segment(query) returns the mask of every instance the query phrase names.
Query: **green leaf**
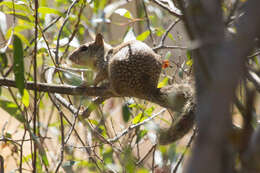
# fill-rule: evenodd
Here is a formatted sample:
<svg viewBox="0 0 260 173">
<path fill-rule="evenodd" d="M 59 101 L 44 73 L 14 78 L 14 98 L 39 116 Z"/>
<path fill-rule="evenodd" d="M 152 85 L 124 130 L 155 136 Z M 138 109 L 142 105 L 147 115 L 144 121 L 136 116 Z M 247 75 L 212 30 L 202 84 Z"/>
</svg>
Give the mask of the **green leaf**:
<svg viewBox="0 0 260 173">
<path fill-rule="evenodd" d="M 44 14 L 53 14 L 60 15 L 61 17 L 62 13 L 56 9 L 51 8 L 47 7 L 39 7 L 38 12 Z"/>
<path fill-rule="evenodd" d="M 191 59 L 187 61 L 186 60 L 186 65 L 191 66 L 192 66 L 193 62 L 193 60 Z"/>
<path fill-rule="evenodd" d="M 25 84 L 24 73 L 24 65 L 23 52 L 23 48 L 22 43 L 20 39 L 17 35 L 14 35 L 13 47 L 14 51 L 13 56 L 14 54 L 14 68 L 13 68 L 15 76 L 15 82 L 18 89 L 21 94 L 21 96 L 23 96 Z"/>
<path fill-rule="evenodd" d="M 40 159 L 40 157 L 38 157 L 38 153 L 37 152 L 36 161 L 36 172 L 41 172 L 41 171 L 43 167 L 44 166 L 40 163 L 42 163 Z"/>
<path fill-rule="evenodd" d="M 165 77 L 160 83 L 159 81 L 157 88 L 161 88 L 167 85 L 168 83 L 168 77 Z"/>
<path fill-rule="evenodd" d="M 98 13 L 99 10 L 103 10 L 106 4 L 106 0 L 94 0 L 94 12 L 97 13 Z"/>
<path fill-rule="evenodd" d="M 34 29 L 34 25 L 31 23 L 25 23 L 27 24 L 20 25 L 16 25 L 14 28 L 15 33 L 18 33 L 16 32 L 20 33 L 22 31 L 26 30 L 30 30 L 30 31 Z"/>
<path fill-rule="evenodd" d="M 86 4 L 86 0 L 79 0 L 78 4 L 81 5 L 82 5 Z"/>
<path fill-rule="evenodd" d="M 40 6 L 47 6 L 48 5 L 47 0 L 42 0 L 38 3 L 40 3 Z"/>
<path fill-rule="evenodd" d="M 259 64 L 257 56 L 253 56 L 255 57 L 253 58 L 255 63 L 258 65 Z"/>
<path fill-rule="evenodd" d="M 76 164 L 77 168 L 87 168 L 88 166 L 88 168 L 92 167 L 96 167 L 95 166 L 93 162 L 92 164 L 85 160 L 79 160 L 79 162 L 78 160 Z"/>
<path fill-rule="evenodd" d="M 22 102 L 26 108 L 27 107 L 28 107 L 30 102 L 29 101 L 29 94 L 27 90 L 25 88 L 24 90 L 24 95 L 22 97 Z"/>
<path fill-rule="evenodd" d="M 193 59 L 191 57 L 191 51 L 189 50 L 187 50 L 186 55 L 188 60 L 189 60 Z"/>
<path fill-rule="evenodd" d="M 145 114 L 147 114 L 148 116 L 152 116 L 151 115 L 155 108 L 154 107 L 154 106 L 151 107 L 145 110 Z"/>
<path fill-rule="evenodd" d="M 7 67 L 8 60 L 6 54 L 4 53 L 0 53 L 0 69 L 1 71 Z"/>
<path fill-rule="evenodd" d="M 7 138 L 11 138 L 10 139 L 12 138 L 12 134 L 7 132 L 6 132 L 4 136 Z"/>
<path fill-rule="evenodd" d="M 130 118 L 131 113 L 130 110 L 130 109 L 127 104 L 124 104 L 122 107 L 122 113 L 124 122 L 128 122 Z"/>
<path fill-rule="evenodd" d="M 88 121 L 92 124 L 97 126 L 99 122 L 95 119 L 89 119 Z"/>
<path fill-rule="evenodd" d="M 24 3 L 20 1 L 14 4 L 14 6 L 15 10 L 19 10 L 23 12 L 28 12 L 26 13 L 31 14 L 31 11 L 29 7 Z M 13 2 L 11 1 L 4 1 L 0 3 L 0 8 L 3 4 L 4 5 L 9 8 L 12 9 L 13 9 Z"/>
<path fill-rule="evenodd" d="M 20 40 L 28 46 L 30 46 L 30 44 L 26 37 L 23 35 L 17 32 L 15 32 L 15 35 L 20 38 Z"/>
<path fill-rule="evenodd" d="M 191 66 L 192 66 L 193 62 L 191 55 L 191 51 L 189 50 L 187 50 L 186 54 L 188 61 L 186 61 L 186 65 Z"/>
<path fill-rule="evenodd" d="M 159 149 L 160 151 L 163 155 L 166 154 L 167 154 L 167 147 L 164 145 L 159 145 Z"/>
<path fill-rule="evenodd" d="M 144 168 L 139 168 L 136 173 L 149 173 L 149 170 L 148 170 Z"/>
<path fill-rule="evenodd" d="M 30 44 L 26 37 L 20 33 L 22 31 L 26 29 L 31 30 L 32 30 L 32 27 L 31 27 L 27 25 L 19 26 L 18 25 L 14 27 L 14 32 L 15 30 L 14 34 L 18 36 L 22 41 L 24 43 L 28 46 L 30 46 Z M 6 38 L 12 38 L 13 34 L 13 28 L 9 28 L 6 34 Z"/>
<path fill-rule="evenodd" d="M 22 160 L 23 163 L 26 162 L 32 161 L 31 160 L 32 157 L 31 156 L 33 155 L 29 154 L 25 156 L 24 156 Z"/>
<path fill-rule="evenodd" d="M 17 106 L 17 105 L 12 102 L 5 100 L 0 100 L 0 107 L 10 114 L 10 116 L 14 117 L 16 119 L 21 122 L 25 122 L 25 120 L 23 116 L 21 115 Z"/>
<path fill-rule="evenodd" d="M 140 130 L 137 135 L 136 143 L 137 143 L 146 135 L 148 131 L 146 130 Z"/>
<path fill-rule="evenodd" d="M 25 14 L 27 13 L 17 12 L 13 13 L 13 11 L 4 12 L 7 14 L 13 15 L 18 18 L 23 20 L 29 22 L 33 21 L 33 16 L 31 15 Z M 24 25 L 20 25 L 18 26 L 22 26 Z"/>
<path fill-rule="evenodd" d="M 173 36 L 171 33 L 168 33 L 168 37 L 173 41 L 175 41 L 174 37 Z"/>
<path fill-rule="evenodd" d="M 135 165 L 134 159 L 132 154 L 132 150 L 129 146 L 128 148 L 126 148 L 123 154 L 123 158 L 122 159 L 124 162 L 124 167 L 126 168 L 127 172 L 128 173 L 134 173 L 135 171 L 136 166 Z"/>
<path fill-rule="evenodd" d="M 137 124 L 139 121 L 140 123 L 140 121 L 142 114 L 143 113 L 139 113 L 137 116 L 136 115 L 132 121 L 133 124 Z"/>
<path fill-rule="evenodd" d="M 103 126 L 105 125 L 99 125 L 97 130 L 99 130 L 97 131 L 105 137 L 107 137 L 107 132 L 105 127 Z"/>
<path fill-rule="evenodd" d="M 155 33 L 158 37 L 162 36 L 165 31 L 163 28 L 155 28 Z"/>
<path fill-rule="evenodd" d="M 107 149 L 106 150 L 102 155 L 103 155 L 103 159 L 106 165 L 107 164 L 112 163 L 113 159 L 112 161 L 113 155 L 113 151 L 111 147 Z"/>
<path fill-rule="evenodd" d="M 147 118 L 148 117 L 143 114 L 143 113 L 139 113 L 137 116 L 136 115 L 132 121 L 133 124 L 137 124 L 137 123 L 141 122 Z"/>
<path fill-rule="evenodd" d="M 39 149 L 42 160 L 45 166 L 49 166 L 49 164 L 48 160 L 47 155 L 43 147 L 39 147 L 41 148 Z"/>
<path fill-rule="evenodd" d="M 128 18 L 128 19 L 132 19 L 133 18 L 130 12 L 127 10 L 123 8 L 118 8 L 120 9 L 117 9 L 113 12 L 120 15 L 121 16 Z"/>
<path fill-rule="evenodd" d="M 149 30 L 146 31 L 137 36 L 137 40 L 143 41 L 149 36 L 150 32 Z"/>
<path fill-rule="evenodd" d="M 130 104 L 128 107 L 131 108 L 138 108 L 138 105 L 135 103 Z"/>
</svg>

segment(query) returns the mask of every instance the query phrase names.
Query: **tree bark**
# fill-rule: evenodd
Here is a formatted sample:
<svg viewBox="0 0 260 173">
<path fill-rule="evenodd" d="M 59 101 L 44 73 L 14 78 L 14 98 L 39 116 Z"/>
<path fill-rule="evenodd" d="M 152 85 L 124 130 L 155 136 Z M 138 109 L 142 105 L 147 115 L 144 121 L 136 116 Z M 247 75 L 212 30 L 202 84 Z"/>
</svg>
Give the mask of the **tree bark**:
<svg viewBox="0 0 260 173">
<path fill-rule="evenodd" d="M 230 112 L 230 108 L 238 81 L 242 78 L 244 72 L 246 57 L 250 52 L 254 45 L 254 39 L 259 35 L 260 25 L 259 17 L 260 13 L 259 8 L 260 4 L 260 0 L 251 0 L 246 2 L 243 15 L 237 19 L 236 32 L 233 36 L 226 36 L 226 32 L 225 23 L 222 16 L 221 1 L 215 0 L 187 0 L 184 5 L 183 1 L 180 1 L 181 7 L 184 13 L 185 24 L 190 37 L 194 41 L 199 42 L 200 46 L 194 53 L 194 61 L 195 75 L 197 103 L 196 121 L 198 126 L 198 134 L 189 164 L 186 173 L 202 173 L 206 172 L 217 173 L 233 172 L 232 165 L 231 144 L 230 146 L 229 137 L 232 125 Z"/>
</svg>

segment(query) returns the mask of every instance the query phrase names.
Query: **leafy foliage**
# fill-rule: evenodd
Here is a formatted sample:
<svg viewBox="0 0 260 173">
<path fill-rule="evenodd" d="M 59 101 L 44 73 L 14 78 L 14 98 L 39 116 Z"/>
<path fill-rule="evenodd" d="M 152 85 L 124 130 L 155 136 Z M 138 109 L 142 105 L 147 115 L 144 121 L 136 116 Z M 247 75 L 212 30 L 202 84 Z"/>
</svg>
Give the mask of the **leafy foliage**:
<svg viewBox="0 0 260 173">
<path fill-rule="evenodd" d="M 17 105 L 10 101 L 4 100 L 0 100 L 0 107 L 9 113 L 9 115 L 13 117 L 19 121 L 22 122 L 26 121 L 25 120 L 22 114 L 20 113 Z"/>
<path fill-rule="evenodd" d="M 19 90 L 22 96 L 24 92 L 25 83 L 24 72 L 24 63 L 23 48 L 21 39 L 16 35 L 14 35 L 14 40 L 13 44 L 14 52 L 14 58 L 13 56 L 14 62 L 14 69 L 15 79 L 16 85 Z"/>
</svg>

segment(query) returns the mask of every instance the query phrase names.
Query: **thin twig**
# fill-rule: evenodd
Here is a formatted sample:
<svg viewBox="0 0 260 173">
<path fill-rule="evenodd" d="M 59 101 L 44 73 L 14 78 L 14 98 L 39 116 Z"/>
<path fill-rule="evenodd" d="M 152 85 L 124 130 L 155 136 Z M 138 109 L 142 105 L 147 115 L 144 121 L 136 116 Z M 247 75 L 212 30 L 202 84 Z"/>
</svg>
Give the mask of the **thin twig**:
<svg viewBox="0 0 260 173">
<path fill-rule="evenodd" d="M 126 129 L 121 132 L 121 133 L 117 135 L 113 138 L 106 140 L 110 142 L 114 142 L 116 141 L 120 138 L 128 133 L 132 130 L 152 120 L 152 119 L 165 112 L 168 109 L 163 108 L 165 109 L 163 109 L 157 113 L 155 114 L 154 114 L 143 121 L 139 123 L 135 124 L 134 124 L 130 126 Z"/>
<path fill-rule="evenodd" d="M 246 115 L 246 110 L 244 106 L 238 98 L 236 95 L 234 98 L 234 103 L 239 111 L 244 118 Z"/>
<path fill-rule="evenodd" d="M 75 115 L 74 117 L 73 115 L 73 122 L 71 127 L 67 135 L 67 136 L 64 141 L 64 144 L 68 144 L 67 143 L 72 133 L 75 128 L 76 123 L 77 121 L 78 115 L 80 108 L 78 108 L 78 110 L 76 114 Z"/>
<path fill-rule="evenodd" d="M 62 18 L 62 14 L 61 16 L 59 16 L 56 18 L 45 27 L 42 31 L 44 33 L 56 23 Z M 35 38 L 33 38 L 30 42 L 30 46 L 35 40 Z M 25 47 L 24 51 L 26 52 L 28 50 L 29 46 Z M 67 8 L 63 13 L 64 14 L 66 14 L 68 10 Z"/>
<path fill-rule="evenodd" d="M 61 95 L 57 94 L 52 95 L 52 94 L 49 93 L 50 98 L 53 103 L 57 103 L 55 102 L 57 98 L 62 99 L 65 101 L 60 101 L 61 103 L 66 104 L 69 106 L 67 107 L 70 112 L 73 113 L 74 117 L 77 117 L 78 111 L 75 107 L 66 101 Z M 46 73 L 45 80 L 48 82 L 46 83 L 51 83 L 52 81 L 53 76 L 54 72 L 55 69 L 51 68 L 49 70 L 48 68 L 48 73 Z M 90 150 L 87 148 L 85 148 L 85 150 L 90 157 L 90 159 L 95 165 L 99 171 L 100 172 L 102 172 L 94 157 L 91 156 L 91 150 Z M 85 144 L 78 133 L 75 129 L 76 128 L 72 128 L 74 131 L 76 135 L 80 141 L 83 146 L 85 145 Z M 65 119 L 71 127 L 73 126 L 73 125 L 65 115 L 64 116 Z"/>
<path fill-rule="evenodd" d="M 7 77 L 13 70 L 13 68 L 14 64 L 12 64 L 6 72 L 7 73 L 3 74 L 3 77 Z"/>
<path fill-rule="evenodd" d="M 175 25 L 176 27 L 176 23 L 177 25 L 180 21 L 180 19 L 176 19 L 166 30 L 161 39 L 160 44 L 161 45 L 163 45 L 165 41 L 165 40 L 169 33 L 173 28 Z"/>
<path fill-rule="evenodd" d="M 165 43 L 165 41 L 169 33 L 178 22 L 180 22 L 180 19 L 176 19 L 165 31 L 161 39 L 159 44 L 155 47 L 152 48 L 154 49 L 152 50 L 157 51 L 161 49 L 189 49 L 188 47 L 178 46 L 170 46 L 164 45 Z"/>
<path fill-rule="evenodd" d="M 32 141 L 32 139 L 22 139 L 24 138 L 20 139 L 13 139 L 3 136 L 5 137 L 1 137 L 0 140 L 1 142 L 5 142 L 10 141 L 18 143 L 19 142 L 25 142 Z M 47 139 L 52 139 L 49 137 L 41 137 L 42 140 L 42 138 Z M 36 137 L 35 139 L 40 139 L 40 137 Z"/>
<path fill-rule="evenodd" d="M 166 10 L 171 14 L 174 16 L 179 17 L 177 18 L 182 18 L 183 16 L 180 11 L 180 10 L 176 8 L 177 9 L 172 9 L 168 6 L 162 3 L 161 1 L 157 0 L 152 0 L 152 2 L 156 3 L 156 4 Z"/>
<path fill-rule="evenodd" d="M 111 119 L 111 124 L 114 134 L 117 135 L 114 124 L 112 118 Z M 118 142 L 119 146 L 122 148 L 123 147 L 121 142 L 119 140 Z"/>
<path fill-rule="evenodd" d="M 61 63 L 64 56 L 65 55 L 66 55 L 70 45 L 69 45 L 75 36 L 78 30 L 79 25 L 81 20 L 81 18 L 83 11 L 86 6 L 85 2 L 80 8 L 80 10 L 77 17 L 77 21 L 75 25 L 74 29 L 70 37 L 64 52 L 62 57 L 61 57 L 60 61 Z"/>
<path fill-rule="evenodd" d="M 147 27 L 150 32 L 150 34 L 149 35 L 151 40 L 153 44 L 153 46 L 155 46 L 155 42 L 153 37 L 153 33 L 151 28 L 151 24 L 149 18 L 146 5 L 145 4 L 144 0 L 142 0 L 143 5 L 146 19 L 147 23 Z"/>
<path fill-rule="evenodd" d="M 60 117 L 60 121 L 61 125 L 60 124 L 61 138 L 61 145 L 60 154 L 60 158 L 56 168 L 55 173 L 57 173 L 58 172 L 60 167 L 62 164 L 64 157 L 65 144 L 64 139 L 64 129 L 65 131 L 64 127 L 63 118 L 64 114 L 60 108 L 59 104 L 58 106 L 54 101 L 53 103 L 57 109 L 59 113 Z"/>
<path fill-rule="evenodd" d="M 260 78 L 257 74 L 252 71 L 249 71 L 247 74 L 247 76 L 248 80 L 252 82 L 254 85 L 257 91 L 260 92 Z"/>
<path fill-rule="evenodd" d="M 89 148 L 93 148 L 100 147 L 104 145 L 103 143 L 99 143 L 101 144 L 97 144 L 90 146 L 79 146 L 67 145 L 65 146 L 77 149 L 82 149 Z"/>
<path fill-rule="evenodd" d="M 155 148 L 157 145 L 158 144 L 154 144 L 146 154 L 147 155 L 143 156 L 143 158 L 139 160 L 136 164 L 136 165 L 140 165 L 149 155 Z"/>
<path fill-rule="evenodd" d="M 20 158 L 19 162 L 20 160 L 19 167 L 19 171 L 22 172 L 22 169 L 23 165 L 22 167 L 23 163 L 22 159 L 23 157 L 23 148 L 24 140 L 26 133 L 26 129 L 24 129 L 24 134 L 23 135 L 21 144 L 20 149 Z M 29 140 L 31 140 L 30 138 Z"/>
<path fill-rule="evenodd" d="M 182 161 L 186 153 L 190 147 L 192 143 L 192 142 L 194 139 L 196 135 L 197 131 L 196 127 L 194 130 L 193 128 L 193 133 L 188 142 L 185 148 L 185 149 L 182 154 L 179 158 L 175 167 L 173 171 L 173 173 L 176 173 L 180 165 L 180 164 Z"/>
<path fill-rule="evenodd" d="M 36 137 L 37 135 L 37 131 L 39 131 L 36 126 L 37 118 L 37 47 L 38 29 L 38 6 L 39 8 L 38 0 L 35 0 L 35 30 L 35 36 L 34 34 L 35 39 L 34 54 L 33 58 L 34 82 L 34 102 L 33 119 L 33 132 Z M 33 172 L 36 172 L 36 168 L 37 160 L 36 162 L 37 156 L 37 145 L 35 141 L 34 142 L 34 151 L 32 161 L 33 168 Z"/>
<path fill-rule="evenodd" d="M 60 29 L 58 34 L 56 47 L 55 54 L 55 60 L 56 64 L 57 64 L 61 63 L 59 61 L 58 53 L 59 55 L 59 46 L 61 34 L 65 25 L 67 22 L 68 21 L 71 10 L 74 6 L 77 2 L 78 3 L 79 0 L 74 0 L 68 9 L 67 14 L 66 12 L 66 16 L 62 25 Z"/>
<path fill-rule="evenodd" d="M 163 45 L 159 46 L 153 47 L 153 50 L 156 51 L 160 49 L 177 49 L 186 50 L 191 49 L 189 47 L 179 46 L 170 46 Z"/>
<path fill-rule="evenodd" d="M 3 173 L 4 173 L 4 160 L 3 156 L 0 155 L 0 172 Z"/>
<path fill-rule="evenodd" d="M 251 55 L 247 56 L 248 58 L 252 58 L 256 56 L 260 55 L 260 51 L 259 50 L 257 51 Z"/>
<path fill-rule="evenodd" d="M 42 35 L 43 39 L 44 40 L 47 47 L 48 52 L 51 59 L 55 67 L 58 66 L 56 64 L 53 56 L 48 42 L 42 29 L 40 25 L 39 24 L 39 28 Z"/>
<path fill-rule="evenodd" d="M 236 0 L 234 3 L 234 4 L 229 14 L 229 17 L 228 15 L 226 22 L 224 23 L 228 26 L 234 19 L 232 18 L 237 9 L 238 5 L 240 1 L 238 0 Z"/>
<path fill-rule="evenodd" d="M 156 147 L 154 147 L 153 150 L 152 164 L 152 173 L 154 173 L 155 167 L 155 155 Z"/>
</svg>

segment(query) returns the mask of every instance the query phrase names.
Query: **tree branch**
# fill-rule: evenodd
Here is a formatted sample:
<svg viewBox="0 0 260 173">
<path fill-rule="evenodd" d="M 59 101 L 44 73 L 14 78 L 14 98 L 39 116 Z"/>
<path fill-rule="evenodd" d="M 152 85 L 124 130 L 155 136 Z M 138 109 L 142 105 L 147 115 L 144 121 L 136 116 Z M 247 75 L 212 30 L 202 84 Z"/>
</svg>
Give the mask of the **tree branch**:
<svg viewBox="0 0 260 173">
<path fill-rule="evenodd" d="M 153 2 L 164 9 L 168 11 L 170 14 L 179 18 L 182 18 L 183 17 L 181 12 L 180 11 L 180 10 L 175 7 L 174 9 L 169 7 L 169 6 L 166 5 L 159 0 L 152 0 L 152 2 Z"/>
<path fill-rule="evenodd" d="M 109 92 L 106 87 L 85 87 L 80 87 L 69 85 L 48 84 L 46 84 L 48 83 L 37 83 L 37 91 L 42 92 L 46 92 L 64 94 L 73 95 L 77 95 L 96 96 L 102 96 L 109 97 L 116 96 Z M 0 85 L 3 86 L 7 86 L 17 88 L 14 80 L 5 78 L 0 78 Z M 32 81 L 27 81 L 25 84 L 25 89 L 30 90 L 34 90 L 34 82 Z"/>
<path fill-rule="evenodd" d="M 193 90 L 191 85 L 183 84 L 174 84 L 176 85 L 172 85 L 165 87 L 161 88 L 159 93 L 158 93 L 157 97 L 152 97 L 146 96 L 139 99 L 144 99 L 153 102 L 166 108 L 169 108 L 174 111 L 180 111 L 183 107 L 187 100 L 191 99 L 193 96 Z M 132 97 L 132 95 L 116 95 L 111 92 L 110 91 L 108 87 L 100 87 L 80 86 L 80 87 L 68 85 L 47 84 L 45 83 L 37 83 L 37 91 L 42 92 L 46 92 L 60 94 L 77 95 L 94 96 L 98 96 L 107 98 L 114 97 Z M 0 85 L 4 86 L 15 87 L 16 89 L 15 81 L 10 79 L 2 78 L 0 78 Z M 25 83 L 25 89 L 30 90 L 34 90 L 34 82 L 30 81 L 26 82 Z"/>
</svg>

